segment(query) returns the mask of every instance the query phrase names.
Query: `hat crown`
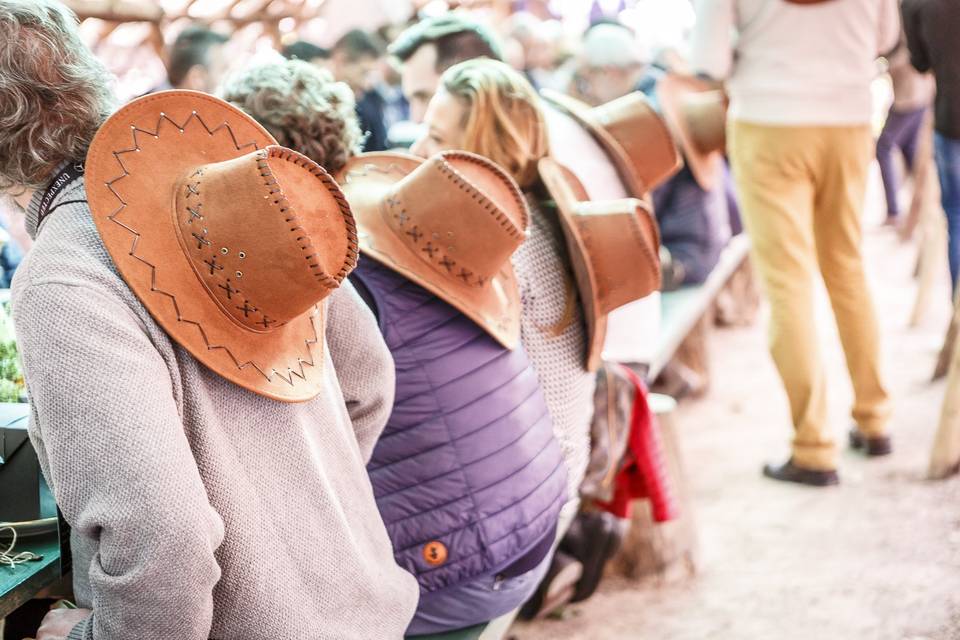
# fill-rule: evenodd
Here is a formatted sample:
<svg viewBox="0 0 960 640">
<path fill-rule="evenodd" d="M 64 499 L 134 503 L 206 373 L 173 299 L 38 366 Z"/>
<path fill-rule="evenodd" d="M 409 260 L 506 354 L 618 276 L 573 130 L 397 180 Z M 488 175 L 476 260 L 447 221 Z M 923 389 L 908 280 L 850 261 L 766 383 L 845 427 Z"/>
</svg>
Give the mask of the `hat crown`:
<svg viewBox="0 0 960 640">
<path fill-rule="evenodd" d="M 461 152 L 446 152 L 424 162 L 396 184 L 383 202 L 382 214 L 388 225 L 420 259 L 426 262 L 443 277 L 473 287 L 484 287 L 508 264 L 511 256 L 524 240 L 528 217 L 527 206 L 514 182 L 498 167 L 478 156 Z"/>
<path fill-rule="evenodd" d="M 581 238 L 592 259 L 592 266 L 595 273 L 599 307 L 603 313 L 608 313 L 628 303 L 646 296 L 659 286 L 659 257 L 651 251 L 651 247 L 659 247 L 659 236 L 652 212 L 644 201 L 632 197 L 617 200 L 577 202 L 571 209 L 581 232 Z M 635 265 L 634 273 L 625 278 L 624 265 Z M 652 266 L 652 271 L 644 272 L 639 266 L 643 256 L 643 264 Z M 610 233 L 611 227 L 619 229 L 619 233 Z"/>
<path fill-rule="evenodd" d="M 683 115 L 690 131 L 693 144 L 703 153 L 709 153 L 717 151 L 723 151 L 725 147 L 726 100 L 722 91 L 717 90 L 698 92 L 692 92 L 685 97 L 683 105 Z"/>
<path fill-rule="evenodd" d="M 654 216 L 645 202 L 636 198 L 590 201 L 583 185 L 571 170 L 548 157 L 539 163 L 540 176 L 557 205 L 562 220 L 573 227 L 568 230 L 574 234 L 588 259 L 593 282 L 590 286 L 595 294 L 597 311 L 604 314 L 647 295 L 659 286 L 659 232 Z"/>
<path fill-rule="evenodd" d="M 633 92 L 592 109 L 592 114 L 598 124 L 608 132 L 624 151 L 639 183 L 644 191 L 652 190 L 676 172 L 680 165 L 680 156 L 664 120 L 640 92 Z"/>
<path fill-rule="evenodd" d="M 288 149 L 272 146 L 242 156 L 189 169 L 177 183 L 174 214 L 182 248 L 206 291 L 228 317 L 249 331 L 271 332 L 305 313 L 333 291 L 357 262 L 355 225 L 342 194 L 324 170 L 304 156 Z M 323 213 L 339 209 L 344 220 Z M 309 188 L 314 182 L 323 182 L 324 189 Z"/>
</svg>

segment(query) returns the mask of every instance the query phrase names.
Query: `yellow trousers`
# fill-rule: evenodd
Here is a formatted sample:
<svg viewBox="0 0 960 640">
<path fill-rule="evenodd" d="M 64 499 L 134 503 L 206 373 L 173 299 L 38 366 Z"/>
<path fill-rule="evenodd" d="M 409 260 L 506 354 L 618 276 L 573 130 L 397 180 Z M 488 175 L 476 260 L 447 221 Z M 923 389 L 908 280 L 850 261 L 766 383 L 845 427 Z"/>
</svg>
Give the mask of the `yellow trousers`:
<svg viewBox="0 0 960 640">
<path fill-rule="evenodd" d="M 790 127 L 759 125 L 734 121 L 729 125 L 729 149 L 744 225 L 752 240 L 752 256 L 771 306 L 769 337 L 771 353 L 789 399 L 794 427 L 793 462 L 802 467 L 823 470 L 836 468 L 837 449 L 832 425 L 828 423 L 827 385 L 815 320 L 815 275 L 822 275 L 835 316 L 855 396 L 853 420 L 866 436 L 885 434 L 890 411 L 889 397 L 883 382 L 880 367 L 878 323 L 863 268 L 861 250 L 861 221 L 867 174 L 874 147 L 870 127 Z"/>
</svg>

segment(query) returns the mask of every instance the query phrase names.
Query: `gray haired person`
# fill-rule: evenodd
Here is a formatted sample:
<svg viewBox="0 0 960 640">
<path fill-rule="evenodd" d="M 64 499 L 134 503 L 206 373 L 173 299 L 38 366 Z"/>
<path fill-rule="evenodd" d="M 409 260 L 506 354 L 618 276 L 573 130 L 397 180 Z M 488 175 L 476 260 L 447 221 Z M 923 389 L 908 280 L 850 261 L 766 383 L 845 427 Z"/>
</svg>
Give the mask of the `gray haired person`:
<svg viewBox="0 0 960 640">
<path fill-rule="evenodd" d="M 111 127 L 113 105 L 107 72 L 80 40 L 75 16 L 54 0 L 0 0 L 0 189 L 26 208 L 28 230 L 38 239 L 13 280 L 14 316 L 31 404 L 30 436 L 55 497 L 72 529 L 74 588 L 79 609 L 50 611 L 37 632 L 37 640 L 77 639 L 202 640 L 209 638 L 400 638 L 416 608 L 418 583 L 397 565 L 364 468 L 393 404 L 393 365 L 372 315 L 346 281 L 321 302 L 327 328 L 314 332 L 324 362 L 303 375 L 313 379 L 318 394 L 300 402 L 281 402 L 230 382 L 178 343 L 114 265 L 129 256 L 113 252 L 93 220 L 94 189 L 106 190 L 106 180 L 94 180 L 96 163 L 88 163 L 86 185 L 82 163 L 99 127 Z M 233 114 L 233 108 L 213 98 L 185 92 L 180 97 Z M 192 117 L 183 116 L 180 134 L 206 136 Z M 179 134 L 158 121 L 154 146 Z M 172 100 L 173 94 L 156 94 L 137 102 Z"/>
</svg>

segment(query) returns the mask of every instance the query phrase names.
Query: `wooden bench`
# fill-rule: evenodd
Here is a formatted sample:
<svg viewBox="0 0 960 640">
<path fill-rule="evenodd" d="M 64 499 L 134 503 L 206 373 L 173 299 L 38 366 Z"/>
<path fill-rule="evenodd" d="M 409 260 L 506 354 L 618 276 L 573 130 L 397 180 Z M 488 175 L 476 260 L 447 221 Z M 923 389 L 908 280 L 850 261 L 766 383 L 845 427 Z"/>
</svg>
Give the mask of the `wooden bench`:
<svg viewBox="0 0 960 640">
<path fill-rule="evenodd" d="M 652 360 L 647 365 L 646 378 L 650 381 L 654 380 L 675 356 L 683 343 L 694 333 L 698 325 L 711 309 L 721 293 L 737 272 L 746 267 L 750 244 L 746 234 L 739 234 L 731 239 L 721 255 L 717 265 L 703 284 L 683 287 L 677 290 L 661 294 L 661 308 L 660 331 Z"/>
<path fill-rule="evenodd" d="M 664 523 L 655 523 L 647 500 L 639 500 L 633 506 L 630 526 L 619 553 L 607 564 L 606 573 L 637 581 L 654 575 L 660 580 L 682 579 L 695 574 L 697 562 L 697 537 L 691 497 L 682 459 L 679 434 L 674 414 L 676 402 L 668 396 L 651 393 L 649 399 L 651 410 L 657 415 L 667 470 L 679 508 L 679 517 Z M 705 338 L 714 319 L 713 311 L 725 289 L 733 289 L 738 275 L 743 273 L 744 291 L 753 292 L 748 263 L 749 239 L 743 233 L 731 239 L 705 283 L 661 294 L 660 332 L 652 360 L 646 364 L 646 379 L 651 382 L 675 359 L 702 374 L 706 374 Z M 751 295 L 741 296 L 734 295 L 731 306 L 754 306 Z M 739 309 L 734 309 L 735 315 L 743 315 Z"/>
<path fill-rule="evenodd" d="M 654 356 L 647 368 L 647 380 L 653 380 L 675 356 L 683 343 L 694 333 L 698 325 L 711 309 L 724 288 L 745 264 L 749 249 L 749 240 L 742 234 L 732 238 L 717 264 L 704 284 L 688 287 L 662 294 L 660 331 Z M 42 562 L 24 564 L 11 571 L 0 567 L 0 619 L 55 581 L 58 576 L 59 549 L 55 537 L 52 541 L 31 542 L 17 547 L 43 555 Z M 423 640 L 474 640 L 493 637 L 486 623 L 458 631 L 419 637 Z M 0 290 L 0 304 L 9 295 L 8 291 Z"/>
<path fill-rule="evenodd" d="M 38 535 L 25 536 L 22 529 L 10 554 L 15 555 L 21 552 L 31 552 L 40 557 L 37 561 L 30 561 L 14 566 L 0 565 L 0 621 L 29 600 L 58 581 L 61 576 L 61 550 L 58 534 L 56 530 Z M 0 412 L 0 426 L 7 426 L 17 423 L 22 423 L 27 419 L 28 407 L 24 404 L 8 404 L 4 403 Z M 0 530 L 0 550 L 6 551 L 12 539 L 10 530 Z M 53 499 L 44 483 L 41 487 L 41 502 L 52 504 Z M 7 290 L 0 290 L 1 294 Z"/>
<path fill-rule="evenodd" d="M 16 552 L 29 551 L 41 556 L 40 560 L 20 564 L 14 567 L 0 566 L 0 620 L 53 584 L 60 579 L 60 548 L 57 532 L 51 534 L 30 538 L 22 538 L 17 541 Z M 5 545 L 8 536 L 3 536 L 1 545 Z"/>
</svg>

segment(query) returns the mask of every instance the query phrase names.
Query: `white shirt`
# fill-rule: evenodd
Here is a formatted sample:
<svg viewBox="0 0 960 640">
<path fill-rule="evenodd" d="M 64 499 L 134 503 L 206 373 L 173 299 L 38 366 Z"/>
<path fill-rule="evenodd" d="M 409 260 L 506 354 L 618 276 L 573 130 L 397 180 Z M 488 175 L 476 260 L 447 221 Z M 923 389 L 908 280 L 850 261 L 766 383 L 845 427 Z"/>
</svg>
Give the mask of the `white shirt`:
<svg viewBox="0 0 960 640">
<path fill-rule="evenodd" d="M 803 126 L 857 125 L 869 123 L 872 111 L 871 83 L 877 72 L 875 58 L 895 47 L 899 36 L 898 0 L 835 0 L 813 5 L 792 4 L 782 0 L 696 0 L 697 20 L 692 39 L 691 61 L 693 69 L 716 79 L 726 79 L 731 101 L 730 118 L 760 124 Z"/>
</svg>

